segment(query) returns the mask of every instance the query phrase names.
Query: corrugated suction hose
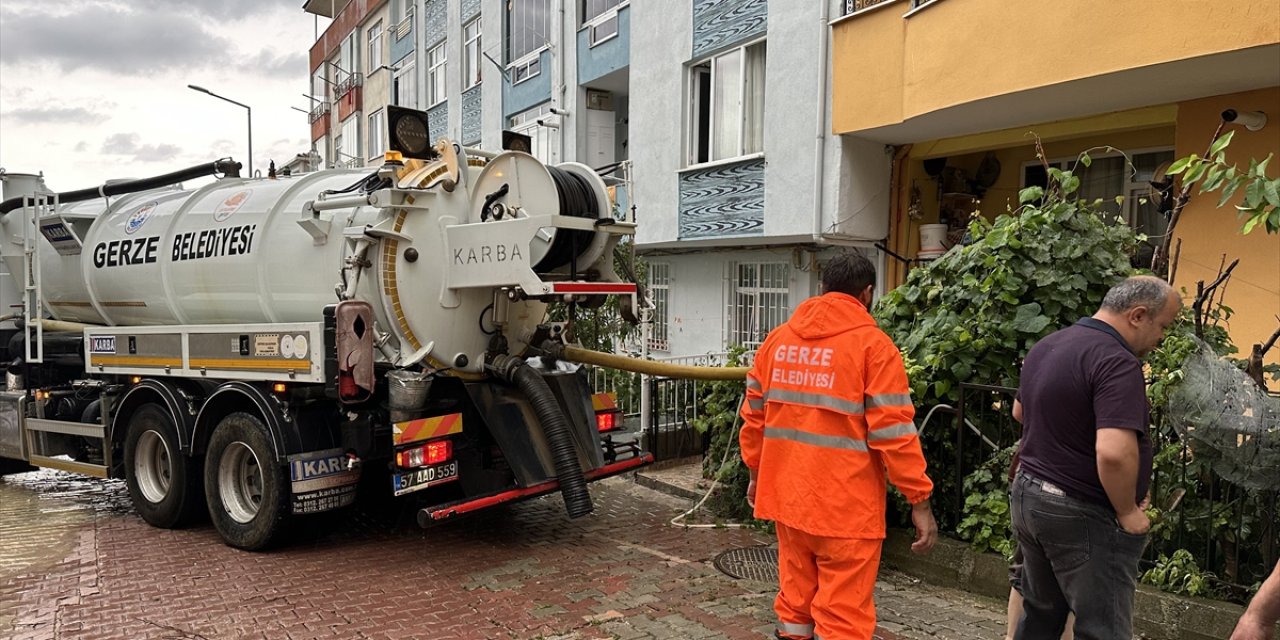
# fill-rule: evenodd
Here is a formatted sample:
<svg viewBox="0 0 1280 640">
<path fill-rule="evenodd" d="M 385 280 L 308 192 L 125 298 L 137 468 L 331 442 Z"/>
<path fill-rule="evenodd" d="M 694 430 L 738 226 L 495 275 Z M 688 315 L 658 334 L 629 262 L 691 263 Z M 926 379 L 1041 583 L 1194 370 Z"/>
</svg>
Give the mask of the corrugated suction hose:
<svg viewBox="0 0 1280 640">
<path fill-rule="evenodd" d="M 573 519 L 593 512 L 593 505 L 579 461 L 568 420 L 553 393 L 540 373 L 516 357 L 498 354 L 488 366 L 498 376 L 515 384 L 528 398 L 541 424 L 552 454 L 553 462 L 568 515 Z"/>
<path fill-rule="evenodd" d="M 644 374 L 664 377 L 712 381 L 719 380 L 729 381 L 745 379 L 748 367 L 723 367 L 682 365 L 616 355 L 575 347 L 556 344 L 550 344 L 543 349 L 549 355 L 558 359 Z"/>
</svg>

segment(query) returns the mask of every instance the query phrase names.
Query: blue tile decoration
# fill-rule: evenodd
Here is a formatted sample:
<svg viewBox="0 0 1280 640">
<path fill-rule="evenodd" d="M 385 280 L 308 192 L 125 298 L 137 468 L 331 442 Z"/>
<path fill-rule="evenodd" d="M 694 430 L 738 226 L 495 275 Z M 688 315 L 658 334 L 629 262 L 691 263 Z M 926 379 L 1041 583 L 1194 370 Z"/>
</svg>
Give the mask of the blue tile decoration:
<svg viewBox="0 0 1280 640">
<path fill-rule="evenodd" d="M 463 92 L 461 97 L 462 111 L 462 143 L 466 145 L 478 144 L 481 140 L 482 132 L 482 85 L 478 85 Z"/>
<path fill-rule="evenodd" d="M 428 48 L 437 44 L 446 38 L 447 28 L 446 0 L 425 0 L 424 22 L 425 37 L 424 41 Z"/>
<path fill-rule="evenodd" d="M 465 23 L 475 16 L 480 13 L 481 7 L 481 0 L 462 0 L 460 13 L 462 22 Z"/>
<path fill-rule="evenodd" d="M 679 177 L 679 240 L 722 237 L 764 235 L 764 204 L 765 162 L 762 158 L 739 163 L 685 172 Z"/>
<path fill-rule="evenodd" d="M 449 131 L 448 122 L 448 102 L 446 101 L 439 105 L 428 110 L 428 119 L 429 133 L 434 139 L 445 138 L 452 138 L 453 133 Z"/>
<path fill-rule="evenodd" d="M 767 0 L 694 0 L 692 40 L 693 57 L 697 58 L 737 43 L 765 34 L 767 30 Z"/>
</svg>

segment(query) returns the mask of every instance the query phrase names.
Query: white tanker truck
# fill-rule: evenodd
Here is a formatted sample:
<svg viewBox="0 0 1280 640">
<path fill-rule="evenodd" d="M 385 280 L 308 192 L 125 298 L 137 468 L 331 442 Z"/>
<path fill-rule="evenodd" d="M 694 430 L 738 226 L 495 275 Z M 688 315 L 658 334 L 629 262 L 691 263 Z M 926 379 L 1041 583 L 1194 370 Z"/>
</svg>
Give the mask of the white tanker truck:
<svg viewBox="0 0 1280 640">
<path fill-rule="evenodd" d="M 621 422 L 607 395 L 592 393 L 583 371 L 557 363 L 584 352 L 565 344 L 564 324 L 545 321 L 550 300 L 597 301 L 610 294 L 634 304 L 636 285 L 620 281 L 611 262 L 617 240 L 634 232 L 634 224 L 612 220 L 606 186 L 592 169 L 573 163 L 549 166 L 520 151 L 492 153 L 443 141 L 428 146 L 425 113 L 393 109 L 388 161 L 378 170 L 328 170 L 297 176 L 252 179 L 238 178 L 239 163 L 225 160 L 163 176 L 54 195 L 35 176 L 5 176 L 6 200 L 0 204 L 0 257 L 17 281 L 0 305 L 17 325 L 0 401 L 0 459 L 98 476 L 125 478 L 135 509 L 154 527 L 178 527 L 208 515 L 224 540 L 235 548 L 260 549 L 278 541 L 292 519 L 352 504 L 362 472 L 394 494 L 418 501 L 420 525 L 559 489 L 571 518 L 593 510 L 587 484 L 653 461 L 636 441 L 614 437 Z M 191 191 L 173 185 L 206 174 L 217 180 Z"/>
</svg>

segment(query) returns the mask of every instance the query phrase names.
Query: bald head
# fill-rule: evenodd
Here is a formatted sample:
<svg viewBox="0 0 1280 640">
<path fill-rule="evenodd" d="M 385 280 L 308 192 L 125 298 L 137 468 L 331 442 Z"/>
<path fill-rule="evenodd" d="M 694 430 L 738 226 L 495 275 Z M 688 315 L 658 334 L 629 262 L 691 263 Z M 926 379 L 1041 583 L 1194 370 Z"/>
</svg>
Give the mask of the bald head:
<svg viewBox="0 0 1280 640">
<path fill-rule="evenodd" d="M 1168 328 L 1175 323 L 1182 306 L 1179 298 L 1172 286 L 1163 280 L 1152 276 L 1133 276 L 1111 288 L 1106 295 L 1100 308 L 1094 317 L 1107 323 L 1117 330 L 1125 339 L 1132 351 L 1140 357 L 1145 355 L 1158 346 Z"/>
<path fill-rule="evenodd" d="M 1102 310 L 1122 314 L 1137 307 L 1145 307 L 1151 314 L 1159 314 L 1174 296 L 1174 290 L 1165 280 L 1152 276 L 1133 276 L 1112 287 L 1105 296 L 1101 306 Z"/>
</svg>

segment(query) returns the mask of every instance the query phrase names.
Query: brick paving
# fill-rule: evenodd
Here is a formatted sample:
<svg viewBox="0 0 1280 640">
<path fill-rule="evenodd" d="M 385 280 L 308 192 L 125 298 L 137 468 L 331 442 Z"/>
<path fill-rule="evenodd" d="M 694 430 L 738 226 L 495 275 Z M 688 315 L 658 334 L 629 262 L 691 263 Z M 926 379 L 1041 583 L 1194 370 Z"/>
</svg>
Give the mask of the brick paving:
<svg viewBox="0 0 1280 640">
<path fill-rule="evenodd" d="M 267 553 L 247 553 L 224 546 L 210 525 L 175 532 L 151 528 L 129 509 L 123 482 L 101 482 L 45 471 L 0 479 L 0 638 L 27 640 L 54 638 L 207 640 L 337 638 L 576 640 L 758 639 L 771 637 L 773 584 L 729 579 L 709 562 L 723 550 L 772 542 L 766 533 L 736 529 L 680 529 L 667 522 L 691 503 L 616 478 L 593 486 L 595 515 L 569 521 L 556 495 L 422 531 L 415 525 L 412 510 L 392 507 L 351 511 L 331 521 L 311 521 L 289 546 Z M 882 640 L 939 638 L 949 640 L 1001 637 L 1001 604 L 918 584 L 904 576 L 886 573 L 878 588 Z"/>
</svg>

